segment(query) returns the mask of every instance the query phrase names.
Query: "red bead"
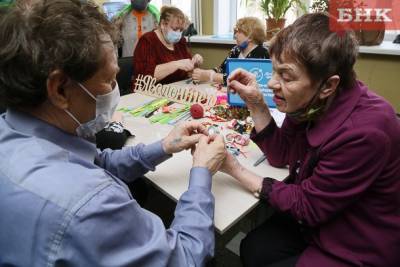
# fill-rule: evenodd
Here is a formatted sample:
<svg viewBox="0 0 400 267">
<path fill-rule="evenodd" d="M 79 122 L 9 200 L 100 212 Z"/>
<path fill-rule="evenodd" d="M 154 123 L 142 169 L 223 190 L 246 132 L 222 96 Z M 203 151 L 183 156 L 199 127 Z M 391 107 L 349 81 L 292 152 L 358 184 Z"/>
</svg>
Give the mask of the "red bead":
<svg viewBox="0 0 400 267">
<path fill-rule="evenodd" d="M 203 107 L 199 104 L 193 104 L 190 109 L 191 116 L 195 119 L 199 119 L 204 117 L 204 111 Z"/>
</svg>

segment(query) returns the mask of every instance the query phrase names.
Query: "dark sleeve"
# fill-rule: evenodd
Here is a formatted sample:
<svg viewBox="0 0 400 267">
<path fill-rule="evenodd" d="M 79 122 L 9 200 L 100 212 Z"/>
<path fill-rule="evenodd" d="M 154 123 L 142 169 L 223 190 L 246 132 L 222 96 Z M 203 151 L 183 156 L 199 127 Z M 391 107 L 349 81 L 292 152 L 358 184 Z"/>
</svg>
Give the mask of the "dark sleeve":
<svg viewBox="0 0 400 267">
<path fill-rule="evenodd" d="M 265 59 L 269 59 L 269 54 L 268 49 L 261 45 L 259 45 L 247 55 L 247 58 Z"/>
<path fill-rule="evenodd" d="M 154 72 L 157 65 L 157 53 L 155 52 L 157 49 L 151 42 L 151 38 L 148 38 L 148 34 L 154 34 L 150 32 L 142 36 L 139 40 L 134 52 L 133 63 L 133 86 L 136 78 L 139 74 L 148 75 L 154 76 Z"/>
<path fill-rule="evenodd" d="M 278 128 L 274 119 L 272 118 L 271 122 L 261 131 L 257 133 L 253 127 L 250 137 L 263 152 L 263 153 L 267 155 L 268 162 L 275 167 L 283 167 L 289 164 L 289 159 L 290 153 L 294 148 L 293 144 L 296 140 L 296 136 L 300 134 L 305 128 L 305 124 L 297 124 L 287 117 L 286 117 L 281 128 Z"/>
<path fill-rule="evenodd" d="M 218 73 L 224 74 L 223 75 L 223 83 L 226 87 L 227 83 L 227 79 L 228 75 L 227 70 L 227 59 L 232 58 L 238 58 L 240 53 L 240 51 L 237 46 L 234 46 L 230 51 L 228 55 L 224 60 L 219 67 L 213 69 Z"/>
<path fill-rule="evenodd" d="M 178 44 L 179 44 L 178 46 L 183 59 L 186 58 L 190 59 L 192 58 L 192 54 L 189 50 L 188 45 L 187 47 L 187 42 L 185 38 L 181 38 L 181 39 Z"/>
<path fill-rule="evenodd" d="M 328 143 L 321 149 L 320 158 L 317 165 L 314 169 L 312 175 L 298 184 L 287 184 L 283 182 L 276 181 L 270 184 L 264 181 L 262 192 L 265 192 L 271 206 L 283 212 L 288 212 L 297 220 L 301 220 L 306 224 L 312 226 L 317 226 L 330 220 L 355 201 L 359 200 L 362 195 L 367 191 L 382 172 L 388 162 L 390 151 L 389 147 L 390 145 L 389 138 L 382 132 L 377 130 L 371 131 L 366 131 L 365 128 L 346 132 L 336 138 Z"/>
</svg>

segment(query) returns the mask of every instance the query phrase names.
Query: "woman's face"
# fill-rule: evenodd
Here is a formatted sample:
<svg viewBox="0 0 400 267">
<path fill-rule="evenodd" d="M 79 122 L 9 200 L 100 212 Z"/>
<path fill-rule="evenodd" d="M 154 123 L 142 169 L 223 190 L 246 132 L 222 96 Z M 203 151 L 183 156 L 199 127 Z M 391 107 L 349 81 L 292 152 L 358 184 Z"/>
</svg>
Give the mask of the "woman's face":
<svg viewBox="0 0 400 267">
<path fill-rule="evenodd" d="M 237 45 L 239 45 L 245 41 L 249 39 L 248 38 L 241 30 L 236 27 L 234 29 L 234 37 L 236 41 Z"/>
<path fill-rule="evenodd" d="M 184 22 L 180 19 L 176 17 L 171 17 L 171 19 L 167 22 L 168 21 L 164 21 L 162 22 L 164 26 L 165 31 L 165 35 L 168 31 L 178 31 L 182 32 L 184 28 Z"/>
<path fill-rule="evenodd" d="M 300 109 L 305 108 L 317 92 L 317 88 L 311 80 L 305 70 L 305 68 L 291 60 L 286 60 L 282 58 L 283 62 L 279 62 L 276 58 L 272 57 L 273 71 L 273 75 L 268 83 L 268 87 L 273 90 L 274 96 L 273 100 L 276 104 L 278 110 L 285 113 L 289 113 L 297 111 Z"/>
</svg>

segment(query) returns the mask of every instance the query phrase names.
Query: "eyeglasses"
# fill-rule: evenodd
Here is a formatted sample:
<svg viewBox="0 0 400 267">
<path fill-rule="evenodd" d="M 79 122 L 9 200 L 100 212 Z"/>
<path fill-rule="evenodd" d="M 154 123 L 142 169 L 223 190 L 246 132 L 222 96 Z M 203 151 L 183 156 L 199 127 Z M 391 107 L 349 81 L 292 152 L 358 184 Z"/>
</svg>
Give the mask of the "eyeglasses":
<svg viewBox="0 0 400 267">
<path fill-rule="evenodd" d="M 236 27 L 232 29 L 234 30 L 233 31 L 234 35 L 239 32 L 241 31 Z"/>
</svg>

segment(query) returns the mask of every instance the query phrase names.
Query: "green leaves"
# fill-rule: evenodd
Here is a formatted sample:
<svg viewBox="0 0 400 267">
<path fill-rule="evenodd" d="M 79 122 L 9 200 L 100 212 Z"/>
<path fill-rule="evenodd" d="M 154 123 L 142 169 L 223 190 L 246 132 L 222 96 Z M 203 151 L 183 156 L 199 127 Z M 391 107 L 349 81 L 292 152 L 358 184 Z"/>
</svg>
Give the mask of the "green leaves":
<svg viewBox="0 0 400 267">
<path fill-rule="evenodd" d="M 260 7 L 267 17 L 268 18 L 272 18 L 277 19 L 284 18 L 285 15 L 288 10 L 292 7 L 298 7 L 305 12 L 307 10 L 305 5 L 302 1 L 298 0 L 260 0 Z"/>
</svg>

